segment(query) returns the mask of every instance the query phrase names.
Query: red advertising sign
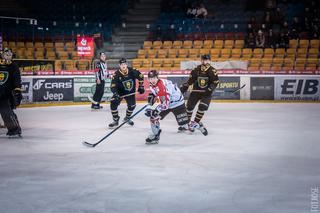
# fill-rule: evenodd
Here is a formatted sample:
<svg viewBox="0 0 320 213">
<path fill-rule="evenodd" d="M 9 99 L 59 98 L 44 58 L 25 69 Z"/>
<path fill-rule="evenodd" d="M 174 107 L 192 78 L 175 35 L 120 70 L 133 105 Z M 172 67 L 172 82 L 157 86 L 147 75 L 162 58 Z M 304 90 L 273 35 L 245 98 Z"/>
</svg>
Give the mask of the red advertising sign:
<svg viewBox="0 0 320 213">
<path fill-rule="evenodd" d="M 94 41 L 93 37 L 84 37 L 78 36 L 77 39 L 77 50 L 78 56 L 83 57 L 93 57 L 94 55 Z"/>
</svg>

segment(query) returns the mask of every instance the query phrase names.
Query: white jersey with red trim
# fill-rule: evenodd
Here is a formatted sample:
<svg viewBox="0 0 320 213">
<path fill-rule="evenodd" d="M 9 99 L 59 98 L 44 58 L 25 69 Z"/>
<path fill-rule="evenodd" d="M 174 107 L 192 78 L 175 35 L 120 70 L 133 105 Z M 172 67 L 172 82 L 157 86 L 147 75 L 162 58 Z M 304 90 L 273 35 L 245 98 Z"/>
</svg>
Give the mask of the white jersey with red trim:
<svg viewBox="0 0 320 213">
<path fill-rule="evenodd" d="M 159 79 L 159 80 L 156 85 L 151 85 L 150 83 L 150 88 L 151 92 L 156 96 L 154 97 L 160 101 L 159 105 L 155 108 L 160 112 L 168 109 L 172 109 L 184 104 L 184 97 L 179 88 L 169 80 L 163 79 Z"/>
</svg>

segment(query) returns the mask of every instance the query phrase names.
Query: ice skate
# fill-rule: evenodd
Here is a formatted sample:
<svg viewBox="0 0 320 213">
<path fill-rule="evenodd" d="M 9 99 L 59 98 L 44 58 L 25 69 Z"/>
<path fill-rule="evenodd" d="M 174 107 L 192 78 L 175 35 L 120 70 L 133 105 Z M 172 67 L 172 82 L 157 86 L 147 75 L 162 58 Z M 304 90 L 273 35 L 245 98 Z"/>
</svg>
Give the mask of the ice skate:
<svg viewBox="0 0 320 213">
<path fill-rule="evenodd" d="M 10 130 L 8 131 L 6 135 L 10 138 L 13 138 L 22 137 L 21 133 L 22 135 L 22 133 L 20 128 L 16 128 L 18 129 Z"/>
<path fill-rule="evenodd" d="M 123 121 L 123 122 L 127 122 L 127 124 L 129 124 L 131 126 L 135 125 L 134 124 L 134 123 L 130 118 L 126 117 L 125 117 Z"/>
<path fill-rule="evenodd" d="M 202 122 L 200 122 L 199 125 L 199 129 L 201 133 L 205 136 L 209 135 L 208 134 L 208 131 L 207 130 L 204 126 Z"/>
<path fill-rule="evenodd" d="M 146 140 L 146 144 L 158 144 L 160 139 L 161 128 L 158 133 L 155 135 L 153 134 L 149 135 L 147 139 Z"/>
<path fill-rule="evenodd" d="M 112 123 L 109 124 L 109 128 L 113 128 L 119 125 L 119 117 L 115 119 L 114 119 Z"/>
</svg>

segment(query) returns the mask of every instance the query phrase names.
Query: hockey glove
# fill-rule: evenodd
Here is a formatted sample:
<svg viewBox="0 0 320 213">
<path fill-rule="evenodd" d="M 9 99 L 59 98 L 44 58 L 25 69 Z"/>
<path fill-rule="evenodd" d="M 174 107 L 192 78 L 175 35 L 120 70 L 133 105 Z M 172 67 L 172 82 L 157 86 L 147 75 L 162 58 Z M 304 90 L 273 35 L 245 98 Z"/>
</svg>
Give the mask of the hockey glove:
<svg viewBox="0 0 320 213">
<path fill-rule="evenodd" d="M 148 103 L 152 106 L 154 104 L 155 100 L 155 95 L 152 93 L 150 93 L 147 100 L 148 100 Z"/>
<path fill-rule="evenodd" d="M 142 94 L 145 92 L 144 86 L 143 85 L 139 85 L 138 90 L 139 93 Z"/>
<path fill-rule="evenodd" d="M 147 117 L 151 117 L 152 111 L 152 109 L 147 109 L 145 110 L 145 114 Z"/>
<path fill-rule="evenodd" d="M 204 95 L 207 96 L 211 96 L 213 91 L 214 90 L 210 87 L 209 87 L 205 90 Z"/>
<path fill-rule="evenodd" d="M 116 92 L 114 93 L 113 94 L 113 95 L 111 99 L 111 100 L 118 101 L 121 99 L 121 98 L 117 92 Z"/>
<path fill-rule="evenodd" d="M 187 83 L 185 83 L 181 85 L 180 90 L 183 95 L 187 90 L 188 90 L 189 86 Z"/>
<path fill-rule="evenodd" d="M 20 89 L 16 89 L 12 91 L 13 96 L 14 104 L 16 107 L 20 105 L 23 97 Z"/>
<path fill-rule="evenodd" d="M 153 110 L 152 110 L 151 114 L 151 118 L 154 119 L 158 119 L 159 117 L 160 112 L 156 109 L 155 109 Z"/>
</svg>

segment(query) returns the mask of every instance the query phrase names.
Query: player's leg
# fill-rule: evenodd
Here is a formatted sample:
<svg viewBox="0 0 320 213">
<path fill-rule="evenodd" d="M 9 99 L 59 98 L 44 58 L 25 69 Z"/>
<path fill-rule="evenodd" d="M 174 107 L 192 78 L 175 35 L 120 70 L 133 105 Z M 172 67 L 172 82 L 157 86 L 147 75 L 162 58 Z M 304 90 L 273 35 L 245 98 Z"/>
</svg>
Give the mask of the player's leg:
<svg viewBox="0 0 320 213">
<path fill-rule="evenodd" d="M 167 116 L 166 115 L 170 113 L 170 110 L 164 110 L 166 111 L 162 111 L 158 116 L 154 116 L 150 115 L 151 130 L 152 132 L 148 137 L 146 140 L 146 144 L 158 144 L 158 143 L 160 139 L 161 130 L 160 127 L 160 120 Z"/>
<path fill-rule="evenodd" d="M 127 121 L 128 124 L 132 126 L 134 125 L 134 123 L 130 118 L 136 106 L 136 102 L 135 95 L 130 96 L 126 97 L 125 98 L 125 99 L 127 103 L 126 118 L 125 116 L 124 121 Z"/>
<path fill-rule="evenodd" d="M 10 102 L 7 100 L 1 100 L 0 103 L 0 113 L 5 125 L 6 126 L 8 130 L 7 135 L 10 136 L 21 135 L 21 129 L 17 116 L 13 111 L 13 110 L 10 105 Z"/>
<path fill-rule="evenodd" d="M 178 131 L 179 132 L 183 132 L 187 130 L 188 130 L 188 125 L 189 121 L 190 121 L 186 110 L 186 106 L 183 104 L 173 109 L 172 110 L 173 113 L 179 126 Z"/>
<path fill-rule="evenodd" d="M 194 129 L 199 128 L 200 131 L 205 135 L 209 134 L 208 133 L 207 130 L 201 122 L 200 122 L 203 117 L 205 113 L 209 108 L 211 100 L 211 96 L 203 96 L 200 101 L 197 112 L 195 117 L 194 122 L 191 122 L 190 127 L 190 129 Z"/>
<path fill-rule="evenodd" d="M 192 92 L 191 93 L 187 101 L 186 107 L 186 111 L 189 119 L 190 121 L 193 113 L 193 111 L 196 105 L 200 99 L 201 98 L 199 94 L 200 93 Z"/>
<path fill-rule="evenodd" d="M 120 104 L 121 103 L 121 99 L 115 99 L 117 100 L 112 100 L 110 104 L 111 111 L 113 119 L 113 122 L 109 124 L 110 129 L 111 128 L 115 127 L 119 125 L 119 121 L 120 117 L 118 111 L 118 107 Z"/>
<path fill-rule="evenodd" d="M 95 92 L 93 96 L 93 100 L 96 102 L 98 102 L 98 104 L 93 104 L 93 102 L 91 108 L 96 109 L 100 109 L 100 102 L 104 92 L 104 81 L 100 81 L 102 82 L 100 84 L 96 84 L 96 88 Z"/>
</svg>

